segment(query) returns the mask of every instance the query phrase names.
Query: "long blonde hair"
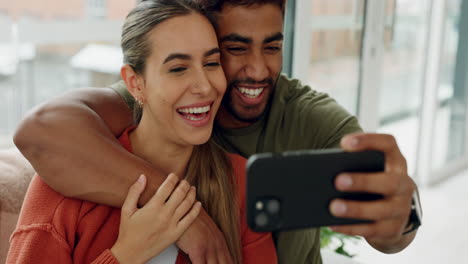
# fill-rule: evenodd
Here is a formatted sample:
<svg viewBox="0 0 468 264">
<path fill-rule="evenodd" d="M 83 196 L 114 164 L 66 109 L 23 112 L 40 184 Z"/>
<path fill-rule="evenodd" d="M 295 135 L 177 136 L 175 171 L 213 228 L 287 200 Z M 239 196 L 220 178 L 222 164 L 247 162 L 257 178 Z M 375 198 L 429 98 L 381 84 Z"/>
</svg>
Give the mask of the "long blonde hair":
<svg viewBox="0 0 468 264">
<path fill-rule="evenodd" d="M 232 257 L 235 263 L 242 263 L 239 208 L 237 200 L 237 182 L 234 177 L 231 162 L 225 152 L 210 139 L 204 144 L 195 146 L 187 167 L 187 180 L 193 185 L 197 187 L 197 197 L 223 233 Z M 151 46 L 149 42 L 148 33 L 160 23 L 171 18 L 188 15 L 194 13 L 202 15 L 212 21 L 198 4 L 190 0 L 149 0 L 140 2 L 128 15 L 123 25 L 121 45 L 124 56 L 124 63 L 132 67 L 137 74 L 144 75 L 146 59 L 151 55 Z M 142 109 L 134 103 L 135 122 L 140 122 Z"/>
</svg>

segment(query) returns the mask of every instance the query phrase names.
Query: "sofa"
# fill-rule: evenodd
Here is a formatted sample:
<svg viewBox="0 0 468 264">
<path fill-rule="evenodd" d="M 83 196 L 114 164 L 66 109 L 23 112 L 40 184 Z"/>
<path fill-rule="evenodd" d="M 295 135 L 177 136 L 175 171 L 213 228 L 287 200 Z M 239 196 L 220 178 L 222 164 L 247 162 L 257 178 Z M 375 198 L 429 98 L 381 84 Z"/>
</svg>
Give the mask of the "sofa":
<svg viewBox="0 0 468 264">
<path fill-rule="evenodd" d="M 18 218 L 21 206 L 23 200 L 30 181 L 35 172 L 28 162 L 16 148 L 11 148 L 9 149 L 0 149 L 0 263 L 5 263 L 7 253 L 9 246 L 9 237 L 15 228 Z"/>
</svg>

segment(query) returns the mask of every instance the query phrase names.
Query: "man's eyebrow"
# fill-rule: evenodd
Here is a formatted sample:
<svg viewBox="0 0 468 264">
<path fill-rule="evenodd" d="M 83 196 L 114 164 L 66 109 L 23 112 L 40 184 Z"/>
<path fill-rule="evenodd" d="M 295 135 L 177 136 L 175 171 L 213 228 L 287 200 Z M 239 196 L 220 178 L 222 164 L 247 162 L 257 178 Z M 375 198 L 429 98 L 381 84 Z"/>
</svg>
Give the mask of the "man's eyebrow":
<svg viewBox="0 0 468 264">
<path fill-rule="evenodd" d="M 187 54 L 177 53 L 172 53 L 164 60 L 163 64 L 165 64 L 170 61 L 176 59 L 189 60 L 193 57 Z"/>
<path fill-rule="evenodd" d="M 220 49 L 218 48 L 214 48 L 204 53 L 204 57 L 208 57 L 214 54 L 220 53 Z"/>
<path fill-rule="evenodd" d="M 235 33 L 234 33 L 227 35 L 221 38 L 220 42 L 232 41 L 233 42 L 241 42 L 246 44 L 250 44 L 252 43 L 252 39 L 247 37 L 245 37 Z"/>
<path fill-rule="evenodd" d="M 263 43 L 265 44 L 276 41 L 282 41 L 284 39 L 284 35 L 280 32 L 276 33 L 264 39 Z"/>
</svg>

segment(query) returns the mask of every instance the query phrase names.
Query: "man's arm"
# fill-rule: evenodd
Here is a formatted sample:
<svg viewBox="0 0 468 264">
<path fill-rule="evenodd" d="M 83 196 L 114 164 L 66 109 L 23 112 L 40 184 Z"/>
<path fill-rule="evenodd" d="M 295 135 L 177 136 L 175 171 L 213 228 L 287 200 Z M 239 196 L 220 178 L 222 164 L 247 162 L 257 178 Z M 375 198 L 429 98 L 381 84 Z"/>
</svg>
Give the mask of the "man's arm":
<svg viewBox="0 0 468 264">
<path fill-rule="evenodd" d="M 132 113 L 118 93 L 109 88 L 91 88 L 77 90 L 70 92 L 55 98 L 33 110 L 20 125 L 14 137 L 15 144 L 32 165 L 40 176 L 53 188 L 64 195 L 114 206 L 121 206 L 124 200 L 128 189 L 140 174 L 151 175 L 147 188 L 141 199 L 146 201 L 165 178 L 162 174 L 152 168 L 148 163 L 126 151 L 115 138 L 127 127 L 132 124 Z"/>
<path fill-rule="evenodd" d="M 124 149 L 115 137 L 132 123 L 132 112 L 118 93 L 108 88 L 92 88 L 73 91 L 53 99 L 33 110 L 19 126 L 14 139 L 16 145 L 42 178 L 53 188 L 64 195 L 118 207 L 122 206 L 129 188 L 141 174 L 145 174 L 147 179 L 147 186 L 140 199 L 140 204 L 145 204 L 163 182 L 166 176 L 146 162 Z M 223 235 L 209 215 L 202 209 L 198 217 L 181 237 L 177 244 L 190 258 L 193 264 L 210 262 L 214 260 L 218 263 L 232 263 L 230 255 Z"/>
</svg>

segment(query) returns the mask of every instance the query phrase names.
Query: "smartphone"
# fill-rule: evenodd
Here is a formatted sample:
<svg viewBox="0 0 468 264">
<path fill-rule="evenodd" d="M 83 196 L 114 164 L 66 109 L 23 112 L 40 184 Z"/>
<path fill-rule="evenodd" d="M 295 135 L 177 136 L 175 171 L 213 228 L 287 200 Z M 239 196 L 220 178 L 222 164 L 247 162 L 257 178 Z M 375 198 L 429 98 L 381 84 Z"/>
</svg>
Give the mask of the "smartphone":
<svg viewBox="0 0 468 264">
<path fill-rule="evenodd" d="M 376 151 L 354 152 L 345 152 L 339 149 L 330 150 L 308 150 L 277 153 L 267 153 L 252 155 L 247 162 L 247 206 L 247 221 L 250 228 L 257 232 L 263 232 L 282 231 L 315 227 L 364 223 L 371 222 L 368 220 L 333 217 L 329 211 L 330 201 L 336 198 L 365 201 L 370 201 L 384 198 L 380 195 L 372 193 L 361 193 L 341 192 L 335 189 L 334 185 L 335 177 L 342 172 L 379 172 L 384 170 L 385 158 L 384 153 Z"/>
</svg>

